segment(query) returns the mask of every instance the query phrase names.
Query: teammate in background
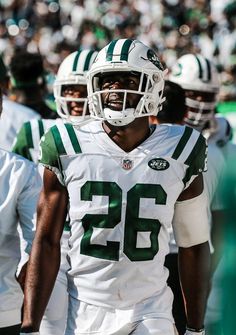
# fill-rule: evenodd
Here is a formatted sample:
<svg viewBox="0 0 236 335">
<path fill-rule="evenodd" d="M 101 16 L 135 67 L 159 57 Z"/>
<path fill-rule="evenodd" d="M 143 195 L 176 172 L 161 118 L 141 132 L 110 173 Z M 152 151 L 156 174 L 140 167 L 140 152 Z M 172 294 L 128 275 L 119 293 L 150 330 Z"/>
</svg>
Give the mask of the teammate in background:
<svg viewBox="0 0 236 335">
<path fill-rule="evenodd" d="M 36 207 L 39 194 L 41 187 L 41 181 L 35 165 L 16 155 L 0 148 L 0 242 L 0 334 L 9 335 L 18 335 L 20 330 L 21 318 L 21 311 L 23 299 L 23 293 L 20 284 L 16 278 L 17 267 L 21 256 L 19 235 L 17 229 L 20 224 L 24 237 L 28 241 L 25 252 L 30 252 L 34 232 Z M 19 274 L 19 278 L 24 277 L 25 268 L 22 268 Z M 2 110 L 2 93 L 0 93 L 0 117 Z"/>
<path fill-rule="evenodd" d="M 42 56 L 38 53 L 32 53 L 25 51 L 17 51 L 12 57 L 10 61 L 9 68 L 10 72 L 11 92 L 10 98 L 15 101 L 34 110 L 35 111 L 40 114 L 41 117 L 45 119 L 55 119 L 57 115 L 54 110 L 53 110 L 46 104 L 45 99 L 47 92 L 47 88 L 46 83 Z"/>
<path fill-rule="evenodd" d="M 231 144 L 229 144 L 230 132 L 229 124 L 226 119 L 215 116 L 215 109 L 217 101 L 217 95 L 219 91 L 219 84 L 218 75 L 213 63 L 201 55 L 188 54 L 181 57 L 173 67 L 169 77 L 170 80 L 181 85 L 185 92 L 187 112 L 184 122 L 197 129 L 207 138 L 209 147 L 208 154 L 208 170 L 204 180 L 208 192 L 211 205 L 211 213 L 209 213 L 209 218 L 211 226 L 211 239 L 214 250 L 212 254 L 211 266 L 212 288 L 209 296 L 205 322 L 207 326 L 207 334 L 220 334 L 221 332 L 218 320 L 220 316 L 219 304 L 219 291 L 217 281 L 215 277 L 219 275 L 215 272 L 222 254 L 222 242 L 224 207 L 220 194 L 217 189 L 219 183 L 221 178 L 225 163 L 227 164 L 227 153 L 228 149 L 232 152 Z"/>
<path fill-rule="evenodd" d="M 36 119 L 40 118 L 40 115 L 31 109 L 22 105 L 12 101 L 8 98 L 9 90 L 9 78 L 8 71 L 3 61 L 2 57 L 0 57 L 0 87 L 3 95 L 2 104 L 2 113 L 0 121 L 0 148 L 7 150 L 11 150 L 16 135 L 23 123 L 31 119 Z"/>
<path fill-rule="evenodd" d="M 156 117 L 156 123 L 182 124 L 183 126 L 187 111 L 187 107 L 185 103 L 185 93 L 184 89 L 176 83 L 167 80 L 165 84 L 164 94 L 166 99 L 161 110 Z M 169 270 L 168 284 L 169 284 L 174 294 L 173 313 L 176 326 L 180 335 L 184 334 L 186 321 L 184 303 L 179 282 L 178 267 L 178 251 L 172 230 L 170 230 L 171 235 L 170 244 L 170 254 L 167 255 L 165 264 Z M 211 213 L 216 216 L 216 211 L 221 210 L 223 205 L 217 201 L 214 197 L 218 183 L 222 174 L 225 162 L 224 163 L 224 158 L 219 148 L 215 144 L 211 143 L 208 147 L 208 171 L 203 174 L 206 195 L 208 199 L 209 207 L 208 211 L 209 215 L 209 228 L 211 225 Z M 153 124 L 155 120 L 151 120 Z M 214 164 L 217 160 L 218 164 Z"/>
<path fill-rule="evenodd" d="M 69 308 L 66 335 L 78 334 L 133 334 L 137 335 L 156 334 L 174 335 L 172 312 L 172 292 L 166 284 L 168 273 L 164 266 L 165 256 L 168 252 L 168 230 L 174 217 L 174 231 L 180 250 L 180 269 L 187 310 L 187 326 L 186 335 L 204 334 L 203 323 L 208 284 L 209 256 L 209 233 L 206 204 L 203 188 L 202 172 L 205 168 L 206 144 L 201 134 L 188 127 L 162 125 L 150 130 L 148 116 L 157 114 L 163 101 L 164 75 L 163 68 L 153 50 L 136 40 L 123 39 L 113 41 L 100 51 L 88 74 L 88 96 L 91 116 L 98 120 L 78 128 L 68 124 L 61 124 L 51 128 L 41 140 L 41 163 L 45 164 L 44 177 L 44 187 L 39 201 L 37 230 L 27 273 L 22 334 L 38 331 L 43 314 L 58 271 L 60 255 L 59 243 L 68 207 L 71 221 L 69 286 Z"/>
<path fill-rule="evenodd" d="M 93 62 L 97 54 L 97 51 L 89 50 L 80 50 L 72 53 L 65 58 L 59 68 L 54 85 L 54 94 L 57 106 L 57 110 L 60 117 L 66 122 L 72 122 L 77 125 L 82 123 L 90 117 L 87 101 L 87 91 L 86 74 Z M 61 240 L 61 261 L 60 268 L 54 288 L 40 327 L 40 335 L 63 335 L 65 328 L 67 316 L 68 299 L 67 288 L 67 280 L 66 273 L 69 267 L 67 259 L 69 231 L 68 222 L 67 218 L 63 233 Z M 48 129 L 57 123 L 63 122 L 59 119 L 55 120 L 45 119 L 41 119 L 25 123 L 22 127 L 18 135 L 14 146 L 13 151 L 33 161 L 38 164 L 39 152 L 39 145 L 40 139 Z"/>
<path fill-rule="evenodd" d="M 223 334 L 228 335 L 234 334 L 235 324 L 236 291 L 235 287 L 236 273 L 235 267 L 236 259 L 236 224 L 235 226 L 236 219 L 235 215 L 236 193 L 236 173 L 235 175 L 236 167 L 236 156 L 230 156 L 223 179 L 221 185 L 221 190 L 226 207 L 226 212 L 224 230 L 224 261 L 222 265 L 223 269 L 222 271 L 221 286 L 222 293 L 221 308 L 221 318 Z"/>
</svg>

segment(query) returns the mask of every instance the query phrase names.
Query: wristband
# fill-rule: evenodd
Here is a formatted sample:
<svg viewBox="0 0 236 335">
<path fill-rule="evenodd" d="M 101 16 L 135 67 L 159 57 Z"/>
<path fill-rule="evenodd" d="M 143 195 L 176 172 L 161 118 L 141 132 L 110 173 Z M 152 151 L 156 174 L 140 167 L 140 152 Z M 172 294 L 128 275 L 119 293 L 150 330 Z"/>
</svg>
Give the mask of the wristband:
<svg viewBox="0 0 236 335">
<path fill-rule="evenodd" d="M 20 335 L 40 335 L 40 333 L 38 332 L 29 332 L 31 333 L 20 332 Z"/>
<path fill-rule="evenodd" d="M 198 330 L 190 328 L 186 328 L 186 331 L 184 335 L 205 335 L 205 329 L 203 328 Z"/>
</svg>

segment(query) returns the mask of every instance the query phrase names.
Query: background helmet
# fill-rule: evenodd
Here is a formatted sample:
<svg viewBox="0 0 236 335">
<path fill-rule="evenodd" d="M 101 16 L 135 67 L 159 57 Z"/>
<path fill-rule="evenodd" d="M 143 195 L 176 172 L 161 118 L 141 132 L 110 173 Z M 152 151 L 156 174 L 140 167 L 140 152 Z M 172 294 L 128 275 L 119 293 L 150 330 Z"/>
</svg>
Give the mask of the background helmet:
<svg viewBox="0 0 236 335">
<path fill-rule="evenodd" d="M 215 65 L 206 58 L 199 54 L 186 54 L 178 59 L 176 64 L 172 67 L 171 72 L 169 76 L 169 80 L 174 82 L 178 84 L 186 91 L 195 91 L 205 93 L 209 93 L 212 97 L 211 101 L 203 101 L 205 100 L 198 101 L 191 98 L 186 97 L 186 105 L 188 108 L 188 112 L 185 121 L 189 124 L 198 128 L 202 129 L 206 123 L 206 122 L 210 121 L 214 113 L 216 102 L 216 96 L 219 91 L 219 80 L 217 71 Z"/>
<path fill-rule="evenodd" d="M 59 116 L 70 121 L 74 123 L 78 123 L 86 119 L 90 118 L 90 115 L 86 115 L 87 107 L 87 98 L 82 98 L 62 97 L 62 89 L 63 85 L 82 85 L 87 87 L 86 76 L 87 72 L 91 66 L 97 54 L 97 51 L 91 50 L 87 50 L 80 50 L 72 53 L 65 58 L 61 64 L 58 70 L 57 75 L 53 87 L 54 91 L 54 95 L 57 107 L 57 112 Z M 82 116 L 71 116 L 69 112 L 68 105 L 67 103 L 74 101 L 81 103 L 84 103 L 83 112 Z"/>
<path fill-rule="evenodd" d="M 91 117 L 102 120 L 106 120 L 111 124 L 118 126 L 123 126 L 130 123 L 137 117 L 152 115 L 157 115 L 163 101 L 164 75 L 164 70 L 162 65 L 153 50 L 137 40 L 125 39 L 119 39 L 111 42 L 99 52 L 96 59 L 88 73 L 88 95 Z M 117 73 L 119 72 L 138 73 L 140 76 L 138 90 L 117 89 L 117 90 L 112 89 L 108 92 L 121 92 L 124 94 L 123 103 L 123 107 L 121 111 L 117 111 L 107 108 L 103 108 L 101 94 L 108 90 L 101 90 L 99 84 L 99 76 L 106 73 Z M 127 109 L 126 104 L 127 94 L 130 93 L 140 95 L 140 99 L 136 107 Z"/>
</svg>

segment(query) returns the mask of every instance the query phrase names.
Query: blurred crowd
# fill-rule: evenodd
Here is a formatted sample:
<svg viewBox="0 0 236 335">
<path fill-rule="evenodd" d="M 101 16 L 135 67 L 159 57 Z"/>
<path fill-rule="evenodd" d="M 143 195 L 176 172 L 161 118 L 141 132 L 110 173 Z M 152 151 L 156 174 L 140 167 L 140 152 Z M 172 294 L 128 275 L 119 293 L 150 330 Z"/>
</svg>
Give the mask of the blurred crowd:
<svg viewBox="0 0 236 335">
<path fill-rule="evenodd" d="M 222 85 L 220 93 L 220 101 L 232 101 L 236 99 L 236 1 L 208 0 L 115 0 L 111 1 L 105 0 L 0 0 L 0 51 L 7 65 L 13 53 L 20 49 L 25 49 L 30 52 L 39 52 L 44 58 L 49 89 L 59 65 L 68 54 L 79 48 L 93 47 L 99 49 L 112 39 L 118 37 L 136 38 L 155 49 L 168 68 L 183 54 L 191 52 L 200 52 L 206 57 L 213 60 L 217 66 L 221 77 Z"/>
</svg>

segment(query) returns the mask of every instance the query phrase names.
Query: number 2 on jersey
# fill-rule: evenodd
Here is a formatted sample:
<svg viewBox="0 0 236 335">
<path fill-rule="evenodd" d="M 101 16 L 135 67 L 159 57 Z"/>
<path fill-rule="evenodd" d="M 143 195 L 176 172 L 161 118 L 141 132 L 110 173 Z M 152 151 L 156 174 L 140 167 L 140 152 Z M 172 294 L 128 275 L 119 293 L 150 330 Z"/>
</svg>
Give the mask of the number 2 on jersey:
<svg viewBox="0 0 236 335">
<path fill-rule="evenodd" d="M 139 218 L 139 206 L 141 198 L 151 198 L 155 199 L 155 204 L 162 205 L 166 205 L 166 193 L 160 185 L 144 184 L 137 184 L 129 190 L 127 194 L 127 200 L 125 221 L 124 230 L 124 246 L 123 250 L 125 255 L 132 261 L 145 261 L 152 260 L 158 251 L 158 236 L 161 224 L 158 219 Z M 86 214 L 82 219 L 82 223 L 84 230 L 84 234 L 81 243 L 81 254 L 109 260 L 119 261 L 119 250 L 120 242 L 108 241 L 106 245 L 92 244 L 91 240 L 93 228 L 112 229 L 121 222 L 122 204 L 122 189 L 114 182 L 106 182 L 88 181 L 81 187 L 81 200 L 88 201 L 92 201 L 92 196 L 108 196 L 108 210 L 107 214 Z M 138 232 L 150 232 L 150 248 L 136 248 Z"/>
</svg>

